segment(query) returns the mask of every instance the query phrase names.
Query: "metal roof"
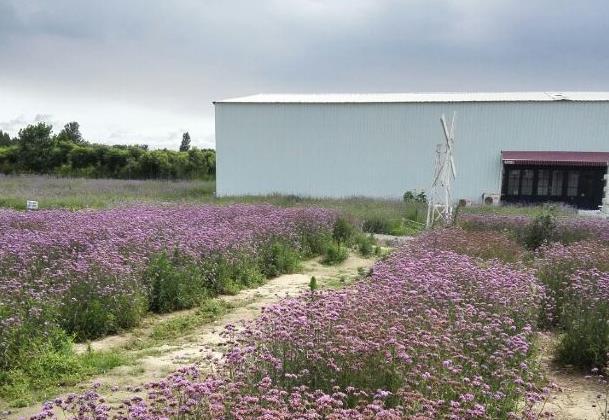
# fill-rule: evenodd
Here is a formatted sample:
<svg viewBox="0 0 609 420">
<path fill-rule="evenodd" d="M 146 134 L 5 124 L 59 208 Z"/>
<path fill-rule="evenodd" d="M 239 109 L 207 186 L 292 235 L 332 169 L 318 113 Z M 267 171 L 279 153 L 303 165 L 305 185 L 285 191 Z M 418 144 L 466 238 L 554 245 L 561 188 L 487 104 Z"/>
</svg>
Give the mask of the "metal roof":
<svg viewBox="0 0 609 420">
<path fill-rule="evenodd" d="M 545 164 L 573 166 L 606 166 L 609 162 L 609 152 L 580 152 L 558 151 L 502 151 L 501 156 L 503 161 L 506 165 L 517 164 Z"/>
<path fill-rule="evenodd" d="M 213 103 L 428 103 L 477 102 L 527 102 L 570 101 L 609 101 L 609 92 L 454 92 L 452 93 L 371 93 L 349 94 L 262 94 L 226 99 L 217 101 Z"/>
</svg>

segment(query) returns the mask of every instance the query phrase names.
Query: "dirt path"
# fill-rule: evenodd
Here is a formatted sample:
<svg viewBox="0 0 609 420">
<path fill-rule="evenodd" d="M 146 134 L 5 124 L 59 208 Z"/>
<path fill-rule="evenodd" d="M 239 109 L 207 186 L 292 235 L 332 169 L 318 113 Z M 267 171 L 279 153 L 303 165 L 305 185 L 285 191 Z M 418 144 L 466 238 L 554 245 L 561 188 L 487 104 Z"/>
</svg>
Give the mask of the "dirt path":
<svg viewBox="0 0 609 420">
<path fill-rule="evenodd" d="M 549 381 L 557 385 L 559 389 L 552 391 L 542 410 L 553 414 L 555 419 L 562 420 L 594 420 L 601 419 L 601 409 L 605 403 L 605 390 L 595 379 L 587 378 L 580 372 L 558 366 L 552 362 L 553 349 L 558 341 L 554 333 L 539 333 L 542 366 Z"/>
<path fill-rule="evenodd" d="M 130 350 L 134 343 L 149 334 L 158 323 L 179 316 L 187 316 L 194 311 L 183 311 L 160 317 L 158 316 L 149 318 L 140 329 L 122 335 L 112 336 L 90 343 L 92 350 L 114 350 L 127 353 L 135 359 L 134 364 L 117 367 L 106 374 L 83 383 L 73 391 L 78 392 L 89 388 L 94 382 L 101 383 L 101 392 L 117 385 L 121 391 L 112 393 L 109 403 L 118 402 L 127 395 L 133 395 L 133 391 L 127 390 L 161 378 L 180 367 L 197 363 L 204 367 L 211 364 L 209 359 L 220 357 L 225 340 L 221 333 L 228 324 L 237 325 L 241 322 L 253 319 L 259 315 L 262 307 L 274 303 L 287 296 L 294 296 L 308 289 L 311 276 L 315 276 L 320 287 L 332 287 L 355 279 L 363 270 L 367 271 L 375 262 L 374 258 L 366 259 L 352 254 L 345 262 L 336 266 L 323 266 L 316 260 L 304 262 L 301 273 L 283 275 L 271 280 L 258 288 L 244 290 L 234 296 L 225 296 L 217 298 L 231 304 L 232 308 L 229 312 L 212 322 L 208 323 L 174 339 Z M 15 410 L 9 414 L 7 418 L 20 418 L 27 417 L 38 412 L 41 404 Z M 78 345 L 76 351 L 81 352 L 86 351 L 86 346 Z"/>
</svg>

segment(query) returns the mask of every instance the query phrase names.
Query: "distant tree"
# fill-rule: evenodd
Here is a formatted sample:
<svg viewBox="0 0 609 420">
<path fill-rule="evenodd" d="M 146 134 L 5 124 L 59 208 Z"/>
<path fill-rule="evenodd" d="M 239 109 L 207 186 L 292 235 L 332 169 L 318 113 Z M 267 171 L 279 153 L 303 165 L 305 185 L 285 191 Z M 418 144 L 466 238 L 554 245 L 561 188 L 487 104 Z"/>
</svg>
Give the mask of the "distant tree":
<svg viewBox="0 0 609 420">
<path fill-rule="evenodd" d="M 182 152 L 187 152 L 190 148 L 191 140 L 190 136 L 188 132 L 184 132 L 186 133 L 183 133 L 181 145 L 180 144 L 179 151 Z"/>
<path fill-rule="evenodd" d="M 66 141 L 71 142 L 76 144 L 80 144 L 84 143 L 84 141 L 80 131 L 79 122 L 68 122 L 64 127 L 57 136 L 57 139 L 61 141 Z"/>
<path fill-rule="evenodd" d="M 215 172 L 215 151 L 210 149 L 200 149 L 190 146 L 190 137 L 188 133 L 184 133 L 182 149 L 187 152 L 164 149 L 151 151 L 147 145 L 106 145 L 87 142 L 81 135 L 78 122 L 67 123 L 58 135 L 52 134 L 52 126 L 42 122 L 22 128 L 14 139 L 0 130 L 0 173 L 24 173 L 55 174 L 65 176 L 123 178 L 135 179 L 157 178 L 164 179 L 213 179 Z"/>
<path fill-rule="evenodd" d="M 17 143 L 19 151 L 18 162 L 21 169 L 30 172 L 43 173 L 51 169 L 50 152 L 53 146 L 53 140 L 51 134 L 53 126 L 40 121 L 40 123 L 29 125 L 18 132 Z"/>
<path fill-rule="evenodd" d="M 9 134 L 4 132 L 1 129 L 0 132 L 0 147 L 5 146 L 9 146 L 13 144 L 13 142 Z"/>
</svg>

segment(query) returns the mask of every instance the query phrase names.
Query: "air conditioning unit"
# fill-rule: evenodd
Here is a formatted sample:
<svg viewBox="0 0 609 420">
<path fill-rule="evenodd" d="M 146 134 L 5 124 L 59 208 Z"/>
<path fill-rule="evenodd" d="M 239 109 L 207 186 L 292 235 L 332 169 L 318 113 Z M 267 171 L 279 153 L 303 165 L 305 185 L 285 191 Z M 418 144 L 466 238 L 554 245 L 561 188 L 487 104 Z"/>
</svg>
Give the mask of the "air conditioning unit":
<svg viewBox="0 0 609 420">
<path fill-rule="evenodd" d="M 483 193 L 482 196 L 482 203 L 485 205 L 496 206 L 500 205 L 500 194 L 494 193 Z"/>
</svg>

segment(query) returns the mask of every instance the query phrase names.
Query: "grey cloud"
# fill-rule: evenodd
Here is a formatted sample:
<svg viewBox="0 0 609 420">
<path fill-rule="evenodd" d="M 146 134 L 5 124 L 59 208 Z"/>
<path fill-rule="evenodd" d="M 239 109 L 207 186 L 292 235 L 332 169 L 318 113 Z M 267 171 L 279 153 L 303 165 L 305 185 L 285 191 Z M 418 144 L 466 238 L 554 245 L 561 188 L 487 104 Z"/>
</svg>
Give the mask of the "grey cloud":
<svg viewBox="0 0 609 420">
<path fill-rule="evenodd" d="M 0 3 L 0 87 L 45 94 L 69 105 L 71 98 L 91 98 L 102 103 L 132 104 L 196 119 L 213 119 L 212 99 L 259 92 L 416 91 L 455 90 L 607 90 L 609 81 L 609 26 L 609 4 L 604 0 L 573 2 L 562 0 L 541 0 L 522 2 L 511 0 L 257 0 L 232 0 L 122 1 L 84 2 L 76 0 L 5 0 Z M 130 133 L 139 130 L 134 126 L 126 128 Z"/>
<path fill-rule="evenodd" d="M 22 116 L 17 116 L 19 117 L 6 121 L 0 121 L 0 129 L 4 131 L 11 132 L 15 132 L 20 128 L 27 124 L 29 121 Z"/>
<path fill-rule="evenodd" d="M 50 122 L 52 117 L 50 114 L 36 114 L 34 118 L 34 123 L 45 122 Z"/>
</svg>

